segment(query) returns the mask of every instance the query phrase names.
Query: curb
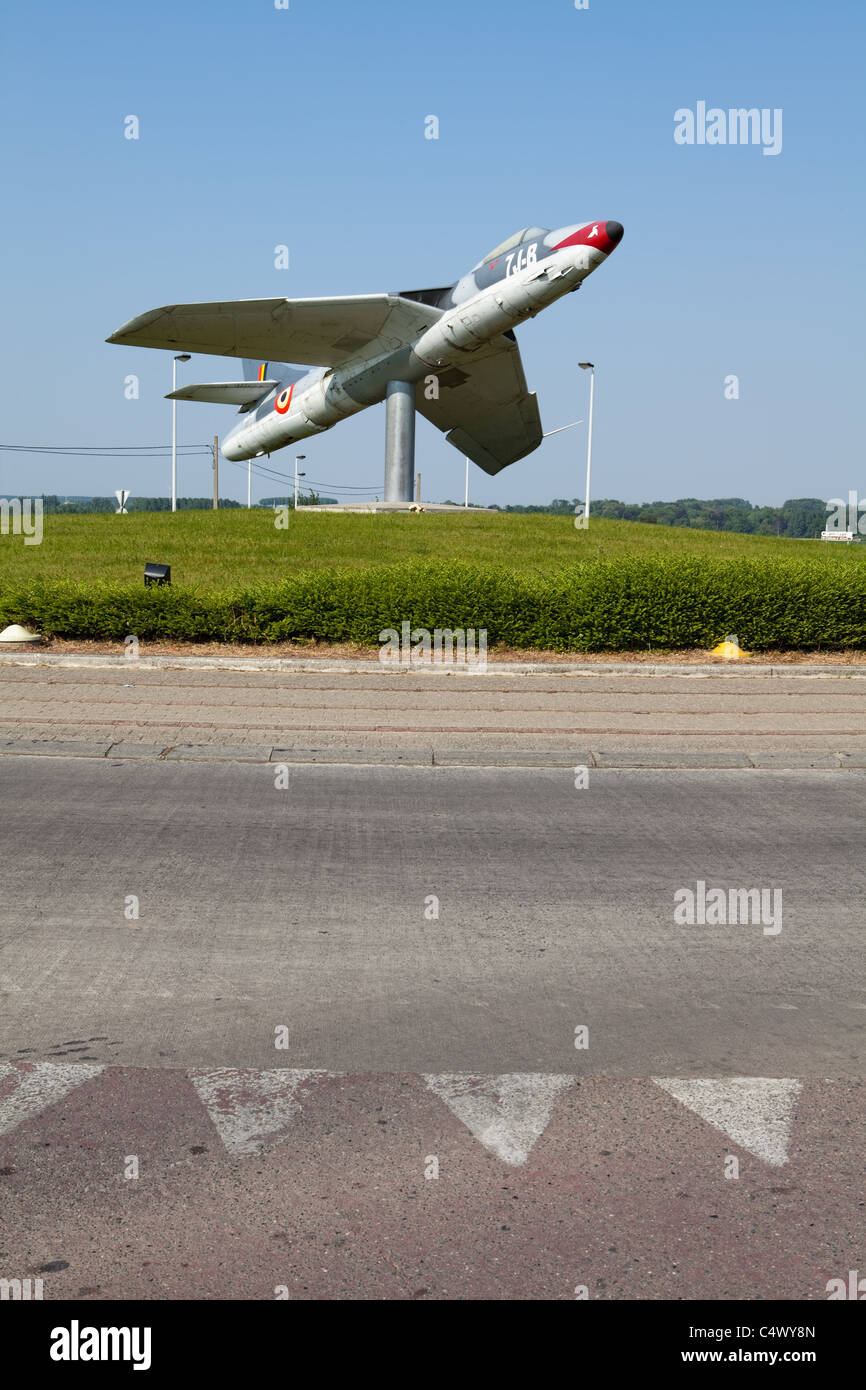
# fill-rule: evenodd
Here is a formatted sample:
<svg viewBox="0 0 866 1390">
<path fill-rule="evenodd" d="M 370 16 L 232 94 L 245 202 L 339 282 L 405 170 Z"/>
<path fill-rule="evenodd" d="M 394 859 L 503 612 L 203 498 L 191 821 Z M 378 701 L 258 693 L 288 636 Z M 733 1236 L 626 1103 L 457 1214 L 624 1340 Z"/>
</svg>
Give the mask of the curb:
<svg viewBox="0 0 866 1390">
<path fill-rule="evenodd" d="M 161 745 L 124 742 L 0 739 L 0 756 L 43 756 L 169 762 L 239 762 L 259 764 L 280 763 L 299 765 L 446 767 L 489 769 L 530 768 L 617 770 L 765 770 L 782 771 L 827 770 L 866 770 L 866 751 L 832 753 L 773 750 L 758 752 L 670 750 L 500 750 L 361 748 L 349 746 L 302 749 L 286 749 L 273 746 L 202 744 Z"/>
<path fill-rule="evenodd" d="M 663 664 L 617 662 L 591 663 L 519 662 L 490 662 L 484 669 L 442 665 L 419 665 L 406 668 L 382 665 L 378 660 L 349 661 L 329 658 L 275 658 L 191 656 L 143 656 L 133 659 L 118 655 L 67 655 L 27 652 L 0 652 L 0 665 L 105 668 L 220 670 L 263 672 L 290 671 L 306 673 L 483 677 L 500 675 L 549 676 L 557 675 L 655 678 L 760 677 L 811 679 L 866 679 L 866 666 L 824 665 L 752 665 L 733 662 L 706 664 L 677 663 Z"/>
</svg>

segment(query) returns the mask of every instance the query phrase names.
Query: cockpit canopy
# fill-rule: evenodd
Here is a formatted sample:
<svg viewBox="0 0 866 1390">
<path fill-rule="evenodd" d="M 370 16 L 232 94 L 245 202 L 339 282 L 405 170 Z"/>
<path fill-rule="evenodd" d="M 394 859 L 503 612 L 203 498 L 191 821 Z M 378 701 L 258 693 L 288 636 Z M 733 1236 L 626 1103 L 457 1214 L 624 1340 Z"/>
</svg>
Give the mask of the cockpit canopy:
<svg viewBox="0 0 866 1390">
<path fill-rule="evenodd" d="M 479 266 L 484 265 L 525 243 L 547 235 L 549 229 L 537 226 L 531 226 L 515 233 L 498 245 L 479 262 Z"/>
</svg>

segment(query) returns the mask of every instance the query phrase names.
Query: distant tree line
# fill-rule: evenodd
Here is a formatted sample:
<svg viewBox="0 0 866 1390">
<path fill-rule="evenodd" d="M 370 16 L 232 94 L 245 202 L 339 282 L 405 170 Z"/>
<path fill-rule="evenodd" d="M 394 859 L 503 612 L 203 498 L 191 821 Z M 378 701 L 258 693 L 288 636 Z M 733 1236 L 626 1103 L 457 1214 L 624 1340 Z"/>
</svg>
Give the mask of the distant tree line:
<svg viewBox="0 0 866 1390">
<path fill-rule="evenodd" d="M 826 501 L 816 498 L 789 499 L 780 507 L 757 507 L 742 498 L 710 499 L 685 498 L 670 502 L 624 503 L 615 499 L 600 499 L 591 503 L 591 517 L 642 522 L 657 525 L 796 538 L 818 538 L 826 527 L 828 515 Z M 570 516 L 581 499 L 554 499 L 549 505 L 509 505 L 498 509 L 510 513 L 545 513 Z"/>
<path fill-rule="evenodd" d="M 323 496 L 311 490 L 307 495 L 299 491 L 298 500 L 299 506 L 326 505 L 338 505 L 338 499 Z M 256 505 L 263 507 L 287 506 L 293 507 L 293 495 L 284 493 L 281 495 L 260 499 Z"/>
<path fill-rule="evenodd" d="M 780 507 L 757 507 L 742 498 L 710 499 L 685 498 L 671 502 L 625 503 L 615 499 L 600 499 L 591 503 L 591 517 L 641 522 L 656 525 L 795 538 L 818 538 L 826 527 L 828 515 L 826 501 L 816 498 L 789 499 Z M 116 513 L 118 504 L 114 497 L 79 497 L 66 500 L 57 495 L 42 495 L 44 515 Z M 494 509 L 505 513 L 571 515 L 581 500 L 558 498 L 547 504 L 508 505 Z M 168 497 L 133 497 L 125 503 L 128 512 L 170 512 L 171 503 Z M 181 498 L 177 499 L 177 510 L 212 510 L 212 498 Z M 311 493 L 298 495 L 301 505 L 336 504 L 337 499 Z M 292 505 L 291 494 L 260 499 L 255 505 L 268 508 L 278 505 Z M 227 498 L 219 498 L 219 508 L 240 508 L 245 504 Z"/>
<path fill-rule="evenodd" d="M 42 494 L 43 514 L 75 514 L 80 515 L 118 512 L 118 503 L 115 497 L 78 497 L 66 499 L 58 495 Z M 166 497 L 141 497 L 131 496 L 126 503 L 126 511 L 131 512 L 162 512 L 171 510 L 171 499 Z M 211 510 L 213 506 L 213 497 L 178 497 L 177 510 Z M 300 505 L 337 504 L 337 498 L 322 497 L 312 491 L 309 495 L 299 494 Z M 280 496 L 261 499 L 253 505 L 260 507 L 271 507 L 277 505 L 293 505 L 293 498 L 285 493 Z M 219 509 L 244 508 L 245 504 L 232 499 L 219 498 Z"/>
</svg>

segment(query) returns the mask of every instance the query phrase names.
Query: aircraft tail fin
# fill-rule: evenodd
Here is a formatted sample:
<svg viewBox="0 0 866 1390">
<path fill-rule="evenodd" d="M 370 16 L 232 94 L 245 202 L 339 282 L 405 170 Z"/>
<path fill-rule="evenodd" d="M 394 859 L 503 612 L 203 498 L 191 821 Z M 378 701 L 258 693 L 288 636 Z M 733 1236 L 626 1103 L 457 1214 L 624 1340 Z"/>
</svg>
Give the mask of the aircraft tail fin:
<svg viewBox="0 0 866 1390">
<path fill-rule="evenodd" d="M 241 413 L 248 411 L 273 390 L 283 385 L 295 383 L 307 374 L 307 368 L 297 369 L 282 363 L 263 363 L 250 359 L 243 359 L 244 381 L 201 383 L 186 385 L 168 394 L 165 399 L 238 405 Z"/>
<path fill-rule="evenodd" d="M 244 381 L 253 382 L 258 381 L 263 382 L 269 378 L 269 363 L 247 358 L 242 359 Z"/>
<path fill-rule="evenodd" d="M 242 361 L 244 380 L 250 382 L 259 382 L 263 384 L 269 380 L 291 384 L 298 381 L 310 370 L 306 367 L 300 369 L 281 362 L 265 362 L 255 359 L 244 359 Z"/>
</svg>

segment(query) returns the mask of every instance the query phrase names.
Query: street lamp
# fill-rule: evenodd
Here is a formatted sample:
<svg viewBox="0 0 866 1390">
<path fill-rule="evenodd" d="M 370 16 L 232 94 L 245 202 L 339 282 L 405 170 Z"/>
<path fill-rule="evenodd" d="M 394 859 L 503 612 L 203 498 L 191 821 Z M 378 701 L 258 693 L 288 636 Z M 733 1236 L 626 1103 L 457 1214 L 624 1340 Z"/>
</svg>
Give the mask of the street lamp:
<svg viewBox="0 0 866 1390">
<path fill-rule="evenodd" d="M 306 455 L 300 455 L 295 457 L 294 490 L 294 508 L 297 509 L 298 503 L 298 494 L 299 478 L 306 476 L 304 472 L 299 473 L 298 468 L 299 462 L 305 460 Z"/>
<path fill-rule="evenodd" d="M 177 400 L 172 398 L 172 460 L 171 493 L 171 509 L 174 513 L 177 509 L 177 460 L 176 445 L 177 423 Z M 190 361 L 190 354 L 183 353 L 174 356 L 173 364 L 172 394 L 177 391 L 177 363 Z"/>
<path fill-rule="evenodd" d="M 584 515 L 588 523 L 590 508 L 590 485 L 593 417 L 595 364 L 588 362 L 579 362 L 579 368 L 590 371 L 590 396 L 588 426 L 587 461 L 585 500 L 585 508 Z"/>
</svg>

